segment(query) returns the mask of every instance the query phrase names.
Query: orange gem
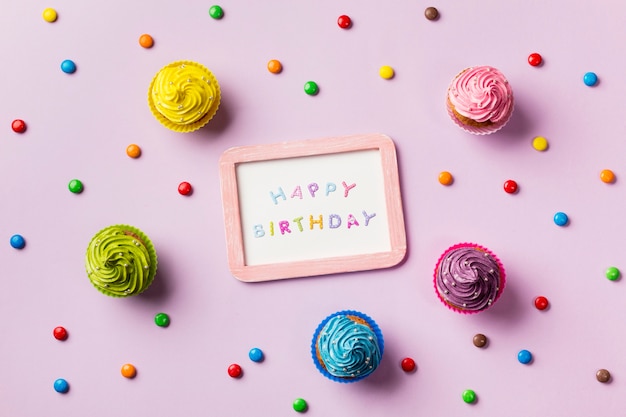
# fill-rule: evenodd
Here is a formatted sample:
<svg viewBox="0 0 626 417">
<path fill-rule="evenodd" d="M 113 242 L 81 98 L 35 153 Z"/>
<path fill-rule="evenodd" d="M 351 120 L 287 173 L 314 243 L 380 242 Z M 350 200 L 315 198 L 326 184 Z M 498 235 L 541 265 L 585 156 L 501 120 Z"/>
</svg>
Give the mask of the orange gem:
<svg viewBox="0 0 626 417">
<path fill-rule="evenodd" d="M 606 169 L 601 171 L 600 175 L 600 179 L 605 183 L 614 183 L 616 178 L 614 172 L 608 169 Z"/>
<path fill-rule="evenodd" d="M 453 177 L 451 173 L 446 171 L 442 171 L 439 175 L 438 179 L 441 184 L 447 186 L 452 184 L 453 182 Z"/>
<path fill-rule="evenodd" d="M 134 144 L 130 144 L 126 149 L 126 152 L 129 157 L 134 158 L 138 158 L 141 154 L 141 149 L 138 145 Z"/>
<path fill-rule="evenodd" d="M 280 61 L 273 59 L 268 62 L 267 67 L 270 72 L 276 74 L 281 72 L 282 70 L 282 65 Z"/>
<path fill-rule="evenodd" d="M 146 48 L 150 48 L 154 45 L 154 41 L 152 37 L 148 34 L 142 34 L 139 39 L 139 43 L 142 47 Z"/>
<path fill-rule="evenodd" d="M 131 364 L 124 364 L 121 369 L 121 373 L 124 377 L 129 378 L 133 378 L 135 377 L 137 372 L 135 366 Z"/>
</svg>

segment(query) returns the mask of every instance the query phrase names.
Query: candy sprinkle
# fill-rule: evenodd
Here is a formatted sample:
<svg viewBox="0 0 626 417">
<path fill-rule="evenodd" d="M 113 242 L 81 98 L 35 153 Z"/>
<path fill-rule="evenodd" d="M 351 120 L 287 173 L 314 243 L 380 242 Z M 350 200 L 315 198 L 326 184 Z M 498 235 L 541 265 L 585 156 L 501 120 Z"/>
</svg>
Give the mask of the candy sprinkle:
<svg viewBox="0 0 626 417">
<path fill-rule="evenodd" d="M 134 144 L 131 144 L 127 146 L 126 151 L 127 155 L 132 158 L 139 158 L 141 155 L 141 149 L 138 145 Z"/>
<path fill-rule="evenodd" d="M 258 348 L 251 348 L 249 352 L 249 358 L 254 362 L 262 362 L 264 359 L 264 354 L 262 350 Z"/>
<path fill-rule="evenodd" d="M 13 248 L 18 249 L 22 249 L 24 248 L 26 244 L 25 240 L 22 235 L 16 234 L 10 237 L 10 244 Z"/>
<path fill-rule="evenodd" d="M 188 182 L 181 182 L 178 187 L 178 191 L 181 195 L 185 195 L 186 196 L 191 194 L 192 192 L 192 187 L 190 183 Z"/>
<path fill-rule="evenodd" d="M 549 303 L 547 298 L 543 296 L 539 296 L 535 298 L 534 303 L 535 307 L 539 310 L 544 310 L 548 308 Z"/>
<path fill-rule="evenodd" d="M 68 183 L 68 188 L 72 193 L 77 194 L 81 193 L 84 189 L 83 183 L 79 180 L 77 179 L 73 179 Z"/>
<path fill-rule="evenodd" d="M 518 361 L 523 364 L 528 364 L 532 361 L 533 357 L 531 352 L 525 349 L 518 352 Z"/>
<path fill-rule="evenodd" d="M 465 390 L 462 394 L 463 401 L 469 404 L 473 403 L 475 402 L 477 397 L 475 392 L 473 390 L 469 389 L 467 390 Z"/>
<path fill-rule="evenodd" d="M 416 365 L 415 361 L 411 358 L 409 357 L 405 357 L 401 362 L 401 367 L 404 372 L 408 373 L 412 372 L 416 369 Z"/>
<path fill-rule="evenodd" d="M 162 313 L 157 313 L 154 318 L 155 324 L 160 327 L 168 327 L 170 323 L 170 318 L 168 314 L 160 312 Z"/>
<path fill-rule="evenodd" d="M 60 378 L 54 381 L 54 388 L 56 392 L 63 393 L 67 393 L 69 390 L 69 385 L 67 381 L 64 379 Z"/>
<path fill-rule="evenodd" d="M 54 338 L 58 340 L 62 341 L 66 340 L 68 336 L 68 332 L 65 328 L 61 326 L 58 326 L 54 328 L 53 333 Z"/>
</svg>

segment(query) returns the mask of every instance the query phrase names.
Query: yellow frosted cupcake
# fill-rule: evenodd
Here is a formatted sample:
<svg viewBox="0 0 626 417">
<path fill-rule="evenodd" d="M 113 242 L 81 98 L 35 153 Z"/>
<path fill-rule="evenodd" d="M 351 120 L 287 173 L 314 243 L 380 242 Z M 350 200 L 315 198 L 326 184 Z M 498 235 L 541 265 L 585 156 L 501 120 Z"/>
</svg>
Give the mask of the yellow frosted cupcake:
<svg viewBox="0 0 626 417">
<path fill-rule="evenodd" d="M 170 63 L 161 69 L 151 81 L 148 93 L 148 103 L 153 114 L 160 123 L 169 129 L 179 132 L 189 132 L 197 130 L 207 124 L 215 114 L 219 106 L 221 97 L 219 84 L 211 72 L 204 66 L 195 62 L 182 60 Z"/>
</svg>

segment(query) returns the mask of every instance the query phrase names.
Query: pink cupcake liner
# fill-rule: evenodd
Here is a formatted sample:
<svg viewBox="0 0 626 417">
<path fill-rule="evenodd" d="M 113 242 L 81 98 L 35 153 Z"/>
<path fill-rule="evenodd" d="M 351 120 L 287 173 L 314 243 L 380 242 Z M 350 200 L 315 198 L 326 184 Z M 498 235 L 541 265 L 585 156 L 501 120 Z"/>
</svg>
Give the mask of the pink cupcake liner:
<svg viewBox="0 0 626 417">
<path fill-rule="evenodd" d="M 442 303 L 451 310 L 458 313 L 467 314 L 473 314 L 485 311 L 492 307 L 500 297 L 506 285 L 506 273 L 503 265 L 497 256 L 487 248 L 481 245 L 473 243 L 466 243 L 457 244 L 450 247 L 443 252 L 439 258 L 434 269 L 433 282 L 435 292 Z M 437 284 L 437 275 L 440 263 L 450 251 L 465 247 L 475 248 L 489 254 L 494 259 L 498 266 L 500 273 L 500 285 L 495 297 L 490 306 L 487 307 L 481 310 L 468 310 L 459 308 L 446 301 L 440 293 Z"/>
<path fill-rule="evenodd" d="M 511 98 L 512 103 L 510 111 L 508 117 L 504 119 L 499 123 L 481 127 L 467 125 L 460 121 L 455 115 L 450 105 L 448 100 L 446 100 L 446 105 L 448 114 L 454 123 L 462 129 L 467 132 L 471 134 L 478 135 L 486 135 L 494 133 L 498 131 L 504 127 L 508 122 L 513 114 L 514 106 L 514 100 L 515 99 Z"/>
</svg>

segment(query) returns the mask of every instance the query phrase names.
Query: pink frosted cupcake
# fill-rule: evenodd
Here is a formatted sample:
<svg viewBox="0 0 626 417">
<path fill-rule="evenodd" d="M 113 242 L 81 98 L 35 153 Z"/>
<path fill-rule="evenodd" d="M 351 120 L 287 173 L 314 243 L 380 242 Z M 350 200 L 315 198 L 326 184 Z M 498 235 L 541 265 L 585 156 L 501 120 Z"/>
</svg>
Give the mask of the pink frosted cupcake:
<svg viewBox="0 0 626 417">
<path fill-rule="evenodd" d="M 463 243 L 452 246 L 440 256 L 434 271 L 434 284 L 436 292 L 440 300 L 453 311 L 468 314 L 486 310 L 499 298 L 505 288 L 505 271 L 497 256 L 486 248 L 473 243 Z"/>
<path fill-rule="evenodd" d="M 512 90 L 507 80 L 501 72 L 495 68 L 488 66 L 476 66 L 464 70 L 455 77 L 448 88 L 446 104 L 449 115 L 456 124 L 467 132 L 478 135 L 483 135 L 493 133 L 500 129 L 510 120 L 514 107 L 514 102 Z"/>
</svg>

